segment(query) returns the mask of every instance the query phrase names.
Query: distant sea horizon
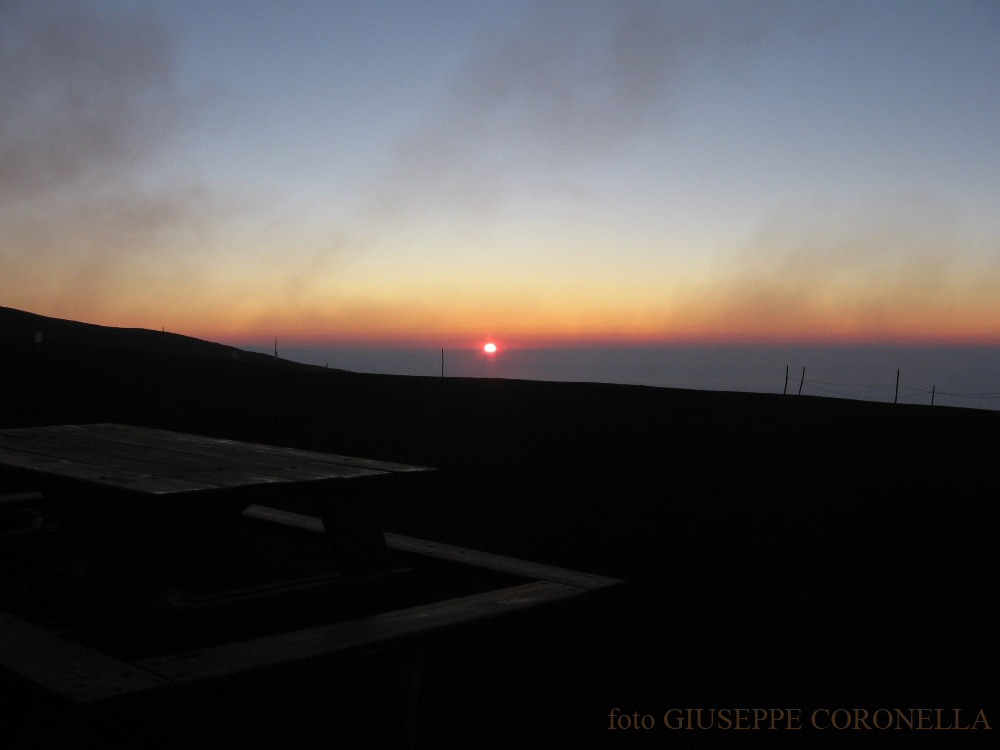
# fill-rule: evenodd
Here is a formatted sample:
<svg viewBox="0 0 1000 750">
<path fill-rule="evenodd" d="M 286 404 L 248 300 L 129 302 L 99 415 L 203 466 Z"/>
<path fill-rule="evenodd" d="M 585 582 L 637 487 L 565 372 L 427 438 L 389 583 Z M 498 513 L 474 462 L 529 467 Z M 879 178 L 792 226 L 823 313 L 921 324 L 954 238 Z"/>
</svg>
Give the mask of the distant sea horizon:
<svg viewBox="0 0 1000 750">
<path fill-rule="evenodd" d="M 816 396 L 890 402 L 897 398 L 896 379 L 899 370 L 898 402 L 930 405 L 933 393 L 934 405 L 1000 410 L 1000 346 L 871 345 L 666 345 L 633 347 L 586 347 L 503 349 L 492 355 L 476 349 L 444 349 L 444 377 L 500 378 L 566 382 L 599 382 L 701 390 L 799 394 Z M 341 346 L 283 348 L 279 346 L 279 357 L 293 361 L 362 373 L 441 377 L 442 371 L 442 349 Z M 273 353 L 273 347 L 240 345 L 246 351 Z"/>
</svg>

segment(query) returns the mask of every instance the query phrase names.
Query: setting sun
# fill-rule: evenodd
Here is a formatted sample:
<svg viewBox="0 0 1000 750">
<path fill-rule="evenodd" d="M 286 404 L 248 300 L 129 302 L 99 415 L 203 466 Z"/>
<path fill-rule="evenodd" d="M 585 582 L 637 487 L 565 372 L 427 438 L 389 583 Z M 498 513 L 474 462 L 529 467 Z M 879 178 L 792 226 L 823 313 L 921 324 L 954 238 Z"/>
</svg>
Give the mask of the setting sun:
<svg viewBox="0 0 1000 750">
<path fill-rule="evenodd" d="M 484 351 L 488 354 L 492 354 L 496 352 L 497 348 L 495 344 L 491 343 L 487 343 L 484 347 Z"/>
</svg>

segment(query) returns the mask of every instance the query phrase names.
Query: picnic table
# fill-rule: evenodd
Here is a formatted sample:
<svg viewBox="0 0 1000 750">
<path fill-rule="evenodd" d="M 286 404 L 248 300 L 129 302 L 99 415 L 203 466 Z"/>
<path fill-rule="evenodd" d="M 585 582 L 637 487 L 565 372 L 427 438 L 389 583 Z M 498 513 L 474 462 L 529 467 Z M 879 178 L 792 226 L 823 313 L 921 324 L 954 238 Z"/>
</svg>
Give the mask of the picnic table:
<svg viewBox="0 0 1000 750">
<path fill-rule="evenodd" d="M 191 555 L 227 521 L 253 503 L 266 503 L 269 499 L 299 497 L 312 499 L 336 556 L 345 572 L 357 575 L 387 570 L 388 553 L 378 518 L 376 488 L 398 476 L 429 472 L 427 468 L 115 424 L 92 424 L 0 430 L 0 464 L 33 478 L 83 548 L 67 613 L 97 612 L 134 598 L 166 566 L 175 566 Z"/>
<path fill-rule="evenodd" d="M 115 424 L 0 429 L 0 469 L 42 491 L 7 497 L 42 498 L 60 524 L 0 533 L 0 548 L 16 549 L 60 532 L 59 554 L 41 556 L 48 567 L 70 564 L 68 591 L 51 617 L 42 617 L 18 600 L 0 606 L 0 675 L 13 673 L 72 703 L 86 705 L 159 690 L 255 677 L 395 650 L 410 683 L 419 666 L 420 645 L 429 638 L 477 623 L 553 606 L 619 586 L 618 580 L 384 532 L 379 512 L 379 492 L 401 491 L 418 476 L 431 476 L 433 470 L 423 467 Z M 171 577 L 233 526 L 279 531 L 331 551 L 336 570 L 200 594 L 170 588 Z M 270 506 L 293 497 L 314 504 L 315 516 L 295 513 Z M 483 582 L 467 584 L 469 570 L 478 571 Z M 259 552 L 266 555 L 274 545 L 267 543 Z M 436 593 L 419 599 L 422 589 Z"/>
</svg>

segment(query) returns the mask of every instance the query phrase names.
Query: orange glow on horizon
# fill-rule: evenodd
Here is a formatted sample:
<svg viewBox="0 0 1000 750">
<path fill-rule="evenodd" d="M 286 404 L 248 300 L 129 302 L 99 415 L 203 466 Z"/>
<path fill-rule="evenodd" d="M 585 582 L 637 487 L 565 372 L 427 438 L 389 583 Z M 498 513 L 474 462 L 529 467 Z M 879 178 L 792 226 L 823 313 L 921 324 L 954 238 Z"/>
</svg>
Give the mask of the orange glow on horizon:
<svg viewBox="0 0 1000 750">
<path fill-rule="evenodd" d="M 818 326 L 813 329 L 798 328 L 772 329 L 736 326 L 700 327 L 668 331 L 662 330 L 599 330 L 562 332 L 554 330 L 514 331 L 505 336 L 508 349 L 698 345 L 714 346 L 769 345 L 931 345 L 951 346 L 966 345 L 993 346 L 1000 345 L 1000 329 L 993 327 L 971 326 L 920 330 L 903 326 L 885 326 L 866 331 L 852 326 Z M 488 354 L 494 353 L 475 341 L 475 337 L 443 331 L 437 336 L 388 331 L 380 335 L 370 332 L 348 335 L 321 335 L 282 328 L 277 334 L 289 346 L 313 347 L 332 346 L 360 347 L 477 349 Z M 180 330 L 176 332 L 212 341 L 223 341 L 235 345 L 252 345 L 269 340 L 269 336 L 246 332 L 208 331 L 198 332 Z"/>
<path fill-rule="evenodd" d="M 574 347 L 609 347 L 695 345 L 900 345 L 1000 345 L 1000 325 L 977 324 L 928 326 L 922 329 L 917 325 L 885 324 L 868 329 L 855 325 L 815 321 L 814 325 L 775 327 L 719 321 L 716 325 L 707 324 L 672 327 L 645 327 L 575 326 L 566 331 L 551 327 L 528 329 L 511 327 L 505 335 L 506 348 L 525 349 Z M 335 331 L 287 319 L 276 319 L 271 325 L 261 322 L 252 326 L 206 326 L 204 320 L 168 320 L 160 326 L 119 319 L 93 319 L 56 315 L 99 325 L 160 329 L 209 341 L 223 342 L 235 346 L 252 346 L 271 341 L 275 335 L 287 347 L 307 347 L 338 346 L 355 347 L 476 349 L 493 354 L 476 336 L 461 329 L 411 331 L 408 326 L 388 327 L 382 330 Z"/>
<path fill-rule="evenodd" d="M 64 299 L 46 308 L 7 301 L 13 307 L 42 315 L 101 325 L 166 331 L 237 346 L 261 346 L 277 336 L 284 347 L 352 347 L 483 349 L 482 330 L 496 331 L 506 349 L 536 348 L 695 345 L 1000 345 L 1000 307 L 986 289 L 973 290 L 964 297 L 932 298 L 924 302 L 841 298 L 835 302 L 737 298 L 704 290 L 704 295 L 689 295 L 649 307 L 612 300 L 601 306 L 553 298 L 543 305 L 457 303 L 446 306 L 404 302 L 392 304 L 375 301 L 321 305 L 305 303 L 264 308 L 245 298 L 236 302 L 199 300 L 187 306 L 156 306 L 155 298 L 119 299 L 113 308 Z"/>
</svg>

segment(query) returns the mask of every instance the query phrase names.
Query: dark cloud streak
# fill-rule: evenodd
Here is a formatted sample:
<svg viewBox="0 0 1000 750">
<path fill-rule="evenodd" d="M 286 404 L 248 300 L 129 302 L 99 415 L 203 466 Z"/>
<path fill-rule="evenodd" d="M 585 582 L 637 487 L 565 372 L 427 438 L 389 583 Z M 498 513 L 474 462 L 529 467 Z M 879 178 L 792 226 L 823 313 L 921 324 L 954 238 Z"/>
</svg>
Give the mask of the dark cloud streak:
<svg viewBox="0 0 1000 750">
<path fill-rule="evenodd" d="M 738 65 L 782 16 L 786 2 L 649 2 L 642 0 L 537 2 L 516 32 L 485 37 L 436 112 L 402 142 L 387 172 L 375 187 L 369 210 L 376 216 L 442 208 L 479 212 L 495 208 L 516 187 L 522 189 L 568 174 L 578 168 L 617 155 L 646 130 L 664 125 L 663 119 L 684 78 L 696 66 L 706 64 Z"/>
<path fill-rule="evenodd" d="M 3 4 L 0 19 L 0 105 L 0 206 L 42 198 L 61 190 L 77 188 L 96 179 L 113 180 L 119 170 L 127 170 L 153 152 L 180 123 L 187 105 L 173 86 L 173 42 L 167 28 L 152 17 L 139 15 L 103 16 L 76 2 L 53 3 L 16 0 Z"/>
<path fill-rule="evenodd" d="M 970 304 L 988 316 L 987 303 L 998 278 L 981 241 L 963 228 L 960 211 L 930 190 L 875 197 L 844 212 L 822 207 L 802 207 L 772 218 L 749 242 L 738 257 L 720 260 L 712 292 L 719 305 L 716 322 L 756 320 L 762 336 L 798 323 L 821 326 L 842 325 L 859 332 L 888 335 L 902 323 L 936 316 L 946 320 Z M 692 315 L 701 306 L 701 299 L 691 301 Z"/>
<path fill-rule="evenodd" d="M 0 291 L 8 302 L 39 312 L 94 315 L 101 309 L 120 309 L 161 294 L 179 280 L 194 295 L 207 234 L 229 208 L 193 174 L 163 175 L 156 167 L 169 152 L 176 136 L 194 123 L 199 105 L 179 90 L 175 78 L 175 41 L 168 27 L 153 15 L 113 12 L 83 0 L 15 0 L 0 4 L 0 217 L 4 230 L 0 240 L 0 257 L 4 270 Z"/>
</svg>

